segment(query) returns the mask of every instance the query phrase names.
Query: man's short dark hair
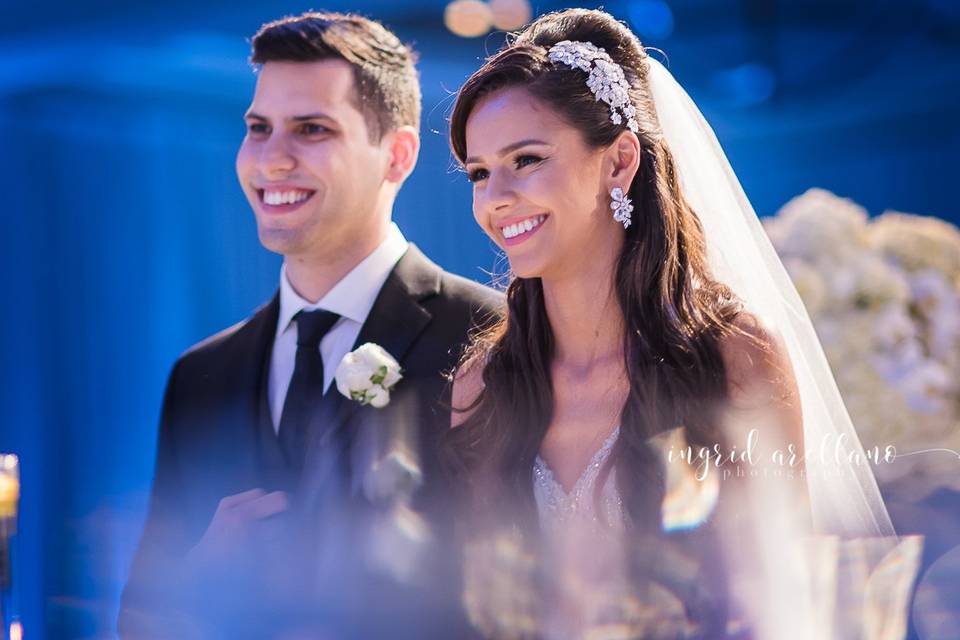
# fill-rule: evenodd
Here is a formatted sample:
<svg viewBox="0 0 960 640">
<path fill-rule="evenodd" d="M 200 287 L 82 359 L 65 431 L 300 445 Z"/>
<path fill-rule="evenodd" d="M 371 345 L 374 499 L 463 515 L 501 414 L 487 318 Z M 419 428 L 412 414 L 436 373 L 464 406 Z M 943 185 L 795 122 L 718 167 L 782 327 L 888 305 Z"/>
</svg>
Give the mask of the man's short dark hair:
<svg viewBox="0 0 960 640">
<path fill-rule="evenodd" d="M 418 129 L 421 109 L 421 93 L 415 64 L 416 54 L 380 23 L 358 15 L 329 12 L 307 12 L 297 16 L 286 17 L 263 25 L 252 39 L 251 62 L 257 66 L 272 61 L 313 62 L 331 59 L 343 59 L 353 67 L 356 105 L 364 116 L 370 140 L 379 141 L 386 132 L 408 124 Z"/>
</svg>

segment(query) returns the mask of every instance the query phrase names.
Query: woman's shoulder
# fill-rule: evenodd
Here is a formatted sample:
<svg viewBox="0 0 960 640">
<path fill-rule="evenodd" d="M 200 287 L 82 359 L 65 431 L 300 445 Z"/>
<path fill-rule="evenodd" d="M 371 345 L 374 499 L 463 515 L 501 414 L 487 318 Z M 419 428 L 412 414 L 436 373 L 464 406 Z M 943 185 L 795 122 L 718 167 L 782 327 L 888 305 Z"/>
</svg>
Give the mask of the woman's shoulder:
<svg viewBox="0 0 960 640">
<path fill-rule="evenodd" d="M 727 375 L 729 388 L 733 399 L 744 398 L 759 392 L 772 392 L 782 400 L 793 394 L 795 383 L 788 351 L 782 336 L 777 329 L 756 315 L 748 312 L 742 312 L 732 321 L 732 329 L 721 338 L 719 344 Z"/>
<path fill-rule="evenodd" d="M 464 423 L 472 414 L 475 409 L 475 405 L 484 388 L 482 373 L 485 365 L 485 359 L 477 354 L 468 358 L 457 367 L 452 376 L 451 409 L 451 427 L 456 427 Z"/>
</svg>

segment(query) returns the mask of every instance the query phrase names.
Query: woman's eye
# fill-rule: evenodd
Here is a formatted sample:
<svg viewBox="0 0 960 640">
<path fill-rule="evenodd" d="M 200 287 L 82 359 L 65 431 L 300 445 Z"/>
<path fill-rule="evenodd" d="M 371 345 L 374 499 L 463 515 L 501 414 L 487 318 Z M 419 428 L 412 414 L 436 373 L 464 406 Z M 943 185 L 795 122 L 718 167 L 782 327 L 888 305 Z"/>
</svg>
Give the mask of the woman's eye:
<svg viewBox="0 0 960 640">
<path fill-rule="evenodd" d="M 515 160 L 515 164 L 518 169 L 534 164 L 541 162 L 543 158 L 533 155 L 520 155 Z"/>
<path fill-rule="evenodd" d="M 471 182 L 476 182 L 487 178 L 489 174 L 486 169 L 475 169 L 468 172 L 468 180 Z"/>
</svg>

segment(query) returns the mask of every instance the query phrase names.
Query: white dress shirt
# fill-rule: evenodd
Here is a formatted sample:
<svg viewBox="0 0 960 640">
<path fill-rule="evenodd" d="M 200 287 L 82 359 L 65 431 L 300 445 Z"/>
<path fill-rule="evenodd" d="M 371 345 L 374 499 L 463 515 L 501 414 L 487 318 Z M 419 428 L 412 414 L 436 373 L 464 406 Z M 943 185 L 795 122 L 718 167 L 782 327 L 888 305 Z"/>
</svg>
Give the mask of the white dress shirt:
<svg viewBox="0 0 960 640">
<path fill-rule="evenodd" d="M 322 339 L 319 346 L 324 366 L 324 392 L 330 387 L 338 364 L 352 348 L 369 313 L 385 281 L 408 247 L 408 243 L 397 226 L 392 222 L 387 237 L 375 250 L 348 273 L 321 299 L 315 304 L 304 299 L 294 290 L 287 279 L 285 263 L 281 270 L 279 319 L 270 364 L 268 387 L 271 413 L 274 430 L 278 433 L 284 403 L 294 370 L 297 345 L 297 324 L 292 320 L 299 311 L 321 309 L 338 313 L 341 317 Z"/>
</svg>

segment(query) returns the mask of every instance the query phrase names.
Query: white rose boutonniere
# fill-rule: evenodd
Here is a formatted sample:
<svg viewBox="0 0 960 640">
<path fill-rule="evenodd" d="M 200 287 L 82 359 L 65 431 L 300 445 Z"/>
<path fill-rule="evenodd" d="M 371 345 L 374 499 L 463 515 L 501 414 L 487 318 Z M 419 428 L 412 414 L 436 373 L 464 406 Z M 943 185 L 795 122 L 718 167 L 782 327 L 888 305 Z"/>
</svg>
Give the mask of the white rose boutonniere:
<svg viewBox="0 0 960 640">
<path fill-rule="evenodd" d="M 338 391 L 345 396 L 364 405 L 371 405 L 376 408 L 382 408 L 390 402 L 390 393 L 403 376 L 399 364 L 390 354 L 377 344 L 366 343 L 344 356 L 335 372 L 335 379 Z"/>
</svg>

